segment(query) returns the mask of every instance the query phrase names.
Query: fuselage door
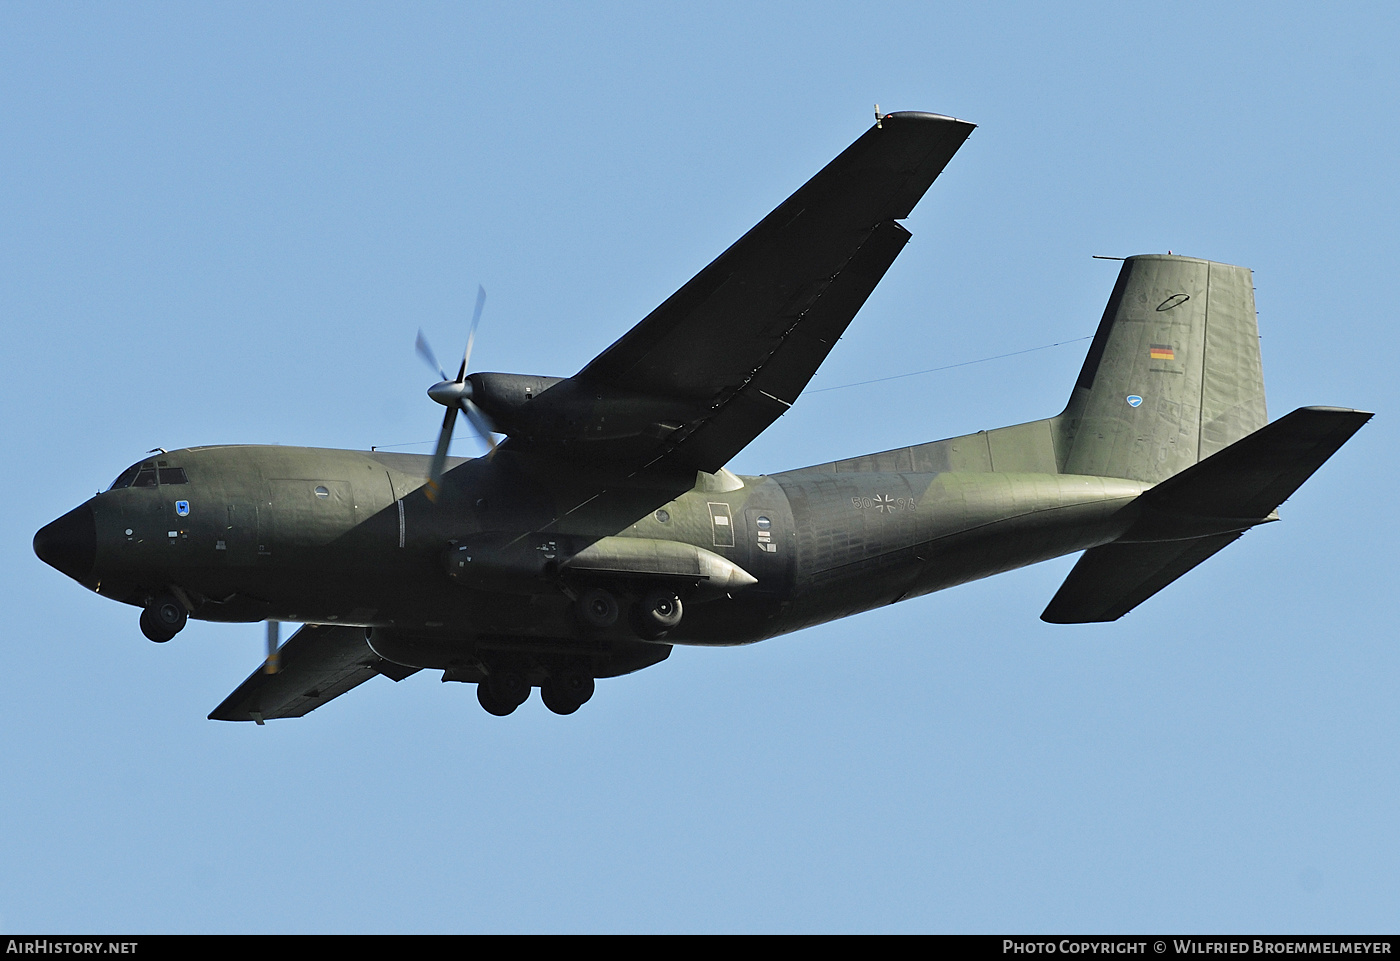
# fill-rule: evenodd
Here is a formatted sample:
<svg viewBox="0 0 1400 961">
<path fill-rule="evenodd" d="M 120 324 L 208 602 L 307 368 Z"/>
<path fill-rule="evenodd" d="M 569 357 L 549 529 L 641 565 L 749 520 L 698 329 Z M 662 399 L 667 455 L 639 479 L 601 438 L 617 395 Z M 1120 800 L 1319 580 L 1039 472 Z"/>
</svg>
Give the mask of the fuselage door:
<svg viewBox="0 0 1400 961">
<path fill-rule="evenodd" d="M 258 510 L 259 555 L 281 555 L 325 547 L 349 532 L 356 524 L 356 505 L 351 484 L 342 480 L 269 478 L 266 505 Z"/>
<path fill-rule="evenodd" d="M 727 503 L 710 502 L 708 505 L 712 526 L 713 546 L 724 548 L 733 548 L 736 543 L 736 534 L 730 507 Z"/>
</svg>

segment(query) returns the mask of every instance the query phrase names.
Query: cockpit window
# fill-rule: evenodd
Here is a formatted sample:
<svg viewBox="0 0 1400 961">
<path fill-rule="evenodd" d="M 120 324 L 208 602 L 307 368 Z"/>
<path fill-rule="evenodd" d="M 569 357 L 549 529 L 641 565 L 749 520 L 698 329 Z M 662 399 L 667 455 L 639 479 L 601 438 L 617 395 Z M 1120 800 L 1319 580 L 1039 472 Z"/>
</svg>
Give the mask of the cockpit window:
<svg viewBox="0 0 1400 961">
<path fill-rule="evenodd" d="M 167 462 L 144 461 L 130 467 L 119 475 L 108 490 L 115 490 L 130 487 L 154 487 L 159 485 L 175 485 L 189 483 L 184 468 L 166 466 Z"/>
<path fill-rule="evenodd" d="M 108 490 L 115 490 L 130 487 L 141 465 L 136 464 L 123 471 L 113 482 Z"/>
</svg>

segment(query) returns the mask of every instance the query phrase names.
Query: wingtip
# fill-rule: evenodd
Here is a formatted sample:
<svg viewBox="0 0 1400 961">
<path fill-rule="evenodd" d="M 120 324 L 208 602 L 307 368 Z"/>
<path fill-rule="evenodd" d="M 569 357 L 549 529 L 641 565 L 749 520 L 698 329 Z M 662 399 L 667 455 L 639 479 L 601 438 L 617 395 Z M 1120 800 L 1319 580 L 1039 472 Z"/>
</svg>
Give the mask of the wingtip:
<svg viewBox="0 0 1400 961">
<path fill-rule="evenodd" d="M 958 118 L 931 112 L 917 111 L 897 111 L 883 114 L 880 118 L 881 122 L 906 120 L 924 122 L 950 122 L 966 126 L 970 128 L 975 128 L 977 124 Z"/>
</svg>

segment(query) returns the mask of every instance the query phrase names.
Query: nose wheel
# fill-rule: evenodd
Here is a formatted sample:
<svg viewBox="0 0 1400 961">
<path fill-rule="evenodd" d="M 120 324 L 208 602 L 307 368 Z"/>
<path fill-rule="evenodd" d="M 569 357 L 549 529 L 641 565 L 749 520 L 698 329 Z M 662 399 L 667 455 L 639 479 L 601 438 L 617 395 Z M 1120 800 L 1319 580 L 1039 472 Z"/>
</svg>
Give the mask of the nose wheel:
<svg viewBox="0 0 1400 961">
<path fill-rule="evenodd" d="M 161 593 L 152 598 L 143 610 L 139 621 L 141 629 L 147 638 L 154 642 L 161 643 L 167 642 L 183 629 L 187 622 L 187 612 L 183 604 L 171 593 Z"/>
</svg>

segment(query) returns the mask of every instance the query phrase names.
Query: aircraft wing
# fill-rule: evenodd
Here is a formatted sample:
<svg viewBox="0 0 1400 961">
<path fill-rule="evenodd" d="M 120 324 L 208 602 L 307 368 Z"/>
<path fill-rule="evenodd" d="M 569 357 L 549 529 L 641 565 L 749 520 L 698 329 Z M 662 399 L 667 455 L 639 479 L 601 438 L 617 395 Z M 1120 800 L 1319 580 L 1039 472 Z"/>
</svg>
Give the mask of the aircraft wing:
<svg viewBox="0 0 1400 961">
<path fill-rule="evenodd" d="M 261 723 L 266 719 L 300 717 L 380 673 L 399 681 L 417 670 L 382 660 L 366 643 L 363 627 L 307 624 L 300 629 L 279 649 L 281 668 L 278 674 L 267 674 L 261 667 L 251 675 L 208 716 L 211 720 L 254 721 Z"/>
<path fill-rule="evenodd" d="M 651 435 L 610 456 L 615 467 L 716 471 L 790 407 L 911 236 L 900 224 L 972 131 L 973 124 L 929 113 L 905 112 L 887 115 L 720 256 L 578 373 L 574 380 L 652 399 L 661 415 Z"/>
</svg>

